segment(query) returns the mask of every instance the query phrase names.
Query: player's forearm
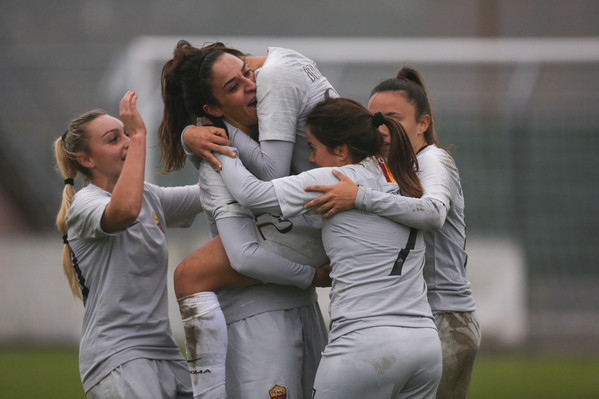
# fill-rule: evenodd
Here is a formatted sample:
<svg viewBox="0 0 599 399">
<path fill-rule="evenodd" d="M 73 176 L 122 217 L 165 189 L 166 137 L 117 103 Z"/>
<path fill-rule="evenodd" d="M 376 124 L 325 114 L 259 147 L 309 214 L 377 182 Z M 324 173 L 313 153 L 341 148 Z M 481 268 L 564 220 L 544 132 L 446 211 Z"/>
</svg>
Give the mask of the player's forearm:
<svg viewBox="0 0 599 399">
<path fill-rule="evenodd" d="M 281 177 L 289 175 L 294 143 L 290 142 L 274 140 L 265 141 L 258 143 L 246 134 L 237 134 L 233 140 L 233 145 L 238 149 L 240 158 L 245 166 L 259 179 L 265 181 L 269 181 L 275 178 Z"/>
<path fill-rule="evenodd" d="M 102 228 L 107 232 L 122 230 L 130 226 L 137 218 L 141 210 L 144 185 L 146 139 L 145 134 L 136 134 L 131 136 L 129 148 L 123 168 L 112 192 L 111 199 L 105 210 L 102 220 Z"/>
<path fill-rule="evenodd" d="M 238 158 L 231 158 L 221 155 L 217 156 L 223 165 L 223 169 L 220 173 L 222 178 L 230 193 L 239 203 L 243 207 L 259 211 L 268 212 L 280 212 L 280 208 L 274 188 L 271 182 L 265 182 L 258 179 L 247 170 Z"/>
<path fill-rule="evenodd" d="M 264 282 L 296 286 L 300 288 L 306 288 L 310 286 L 314 278 L 315 271 L 314 267 L 297 263 L 287 259 L 278 254 L 259 246 L 255 234 L 253 226 L 253 220 L 249 218 L 225 218 L 217 220 L 217 224 L 221 239 L 230 261 L 231 265 L 237 272 Z"/>
<path fill-rule="evenodd" d="M 357 195 L 355 207 L 366 212 L 371 212 L 407 226 L 423 230 L 428 230 L 437 231 L 443 226 L 447 213 L 447 209 L 443 203 L 430 197 L 418 198 L 405 197 L 397 194 L 379 192 L 365 187 L 360 187 Z"/>
</svg>

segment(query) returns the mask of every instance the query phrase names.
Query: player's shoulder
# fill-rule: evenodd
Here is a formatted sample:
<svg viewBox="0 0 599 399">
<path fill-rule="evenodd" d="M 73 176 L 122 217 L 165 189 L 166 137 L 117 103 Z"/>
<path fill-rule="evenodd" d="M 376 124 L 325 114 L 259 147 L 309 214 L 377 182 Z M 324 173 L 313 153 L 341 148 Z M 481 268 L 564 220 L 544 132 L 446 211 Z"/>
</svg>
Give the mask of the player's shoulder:
<svg viewBox="0 0 599 399">
<path fill-rule="evenodd" d="M 295 50 L 290 49 L 281 47 L 269 47 L 266 61 L 265 66 L 269 66 L 275 62 L 287 63 L 298 62 L 298 60 L 302 60 L 305 62 L 312 62 L 309 59 L 299 52 Z"/>
<path fill-rule="evenodd" d="M 72 202 L 67 214 L 68 225 L 73 226 L 78 224 L 89 218 L 89 215 L 94 214 L 99 210 L 103 210 L 106 205 L 110 202 L 111 197 L 110 193 L 92 184 L 89 184 L 78 191 L 73 198 Z"/>
<path fill-rule="evenodd" d="M 303 69 L 305 65 L 310 65 L 314 62 L 295 50 L 278 47 L 269 47 L 266 60 L 263 66 L 256 71 L 256 78 L 272 80 L 282 76 L 288 78 L 291 76 L 296 75 Z"/>
<path fill-rule="evenodd" d="M 455 166 L 455 162 L 451 156 L 446 150 L 435 145 L 432 144 L 427 146 L 420 150 L 417 154 L 417 159 L 419 164 L 441 164 Z"/>
<path fill-rule="evenodd" d="M 105 198 L 109 199 L 111 197 L 110 193 L 104 190 L 99 187 L 92 184 L 88 184 L 76 192 L 73 198 L 71 207 L 83 204 L 99 199 Z"/>
</svg>

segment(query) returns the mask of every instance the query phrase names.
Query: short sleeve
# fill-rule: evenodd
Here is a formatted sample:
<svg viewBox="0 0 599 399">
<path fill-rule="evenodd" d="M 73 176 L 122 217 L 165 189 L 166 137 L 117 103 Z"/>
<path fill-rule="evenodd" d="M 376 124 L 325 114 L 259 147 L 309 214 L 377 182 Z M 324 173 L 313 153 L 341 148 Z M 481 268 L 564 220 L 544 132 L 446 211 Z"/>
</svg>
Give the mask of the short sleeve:
<svg viewBox="0 0 599 399">
<path fill-rule="evenodd" d="M 103 237 L 110 235 L 102 230 L 101 225 L 101 220 L 105 209 L 111 199 L 110 193 L 104 191 L 94 186 L 88 186 L 79 191 L 74 198 L 70 209 L 67 215 L 67 225 L 69 229 L 69 235 L 76 234 L 79 238 L 88 239 L 93 239 Z"/>
<path fill-rule="evenodd" d="M 146 188 L 150 191 L 154 192 L 158 197 L 162 206 L 167 227 L 187 227 L 192 223 L 196 216 L 202 209 L 200 199 L 200 187 L 197 185 L 193 185 L 173 187 L 160 187 L 152 184 L 146 183 Z"/>
<path fill-rule="evenodd" d="M 257 87 L 258 117 L 260 128 L 260 141 L 275 140 L 295 142 L 296 138 L 297 117 L 301 114 L 302 102 L 307 87 L 304 76 L 299 73 L 296 68 L 278 65 L 264 66 L 257 75 Z"/>
</svg>

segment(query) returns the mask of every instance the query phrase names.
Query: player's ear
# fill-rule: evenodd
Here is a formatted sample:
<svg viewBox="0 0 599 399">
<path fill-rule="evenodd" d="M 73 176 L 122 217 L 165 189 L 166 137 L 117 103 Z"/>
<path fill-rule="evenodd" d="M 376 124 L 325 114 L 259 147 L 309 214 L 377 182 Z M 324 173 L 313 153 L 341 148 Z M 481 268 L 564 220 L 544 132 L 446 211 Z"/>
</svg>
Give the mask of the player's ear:
<svg viewBox="0 0 599 399">
<path fill-rule="evenodd" d="M 78 152 L 76 158 L 78 163 L 82 165 L 84 167 L 88 169 L 94 168 L 95 164 L 92 158 L 87 153 L 83 152 Z"/>
<path fill-rule="evenodd" d="M 207 114 L 214 117 L 222 118 L 223 114 L 219 107 L 217 106 L 207 105 L 203 105 L 202 110 Z"/>
<path fill-rule="evenodd" d="M 343 164 L 351 162 L 349 150 L 347 144 L 341 144 L 339 145 L 333 149 L 333 153 Z"/>
<path fill-rule="evenodd" d="M 431 118 L 429 114 L 425 114 L 421 116 L 417 122 L 419 134 L 424 132 L 429 128 L 431 120 Z"/>
</svg>

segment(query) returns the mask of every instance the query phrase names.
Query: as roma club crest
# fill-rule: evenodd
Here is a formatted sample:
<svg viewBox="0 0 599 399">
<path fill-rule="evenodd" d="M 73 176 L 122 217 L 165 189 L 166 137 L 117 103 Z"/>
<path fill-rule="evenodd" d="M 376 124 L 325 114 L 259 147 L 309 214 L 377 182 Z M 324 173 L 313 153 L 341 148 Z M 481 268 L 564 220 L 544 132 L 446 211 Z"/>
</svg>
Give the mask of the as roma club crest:
<svg viewBox="0 0 599 399">
<path fill-rule="evenodd" d="M 270 398 L 277 399 L 286 399 L 287 397 L 287 391 L 285 387 L 280 387 L 282 386 L 275 385 L 269 392 Z"/>
<path fill-rule="evenodd" d="M 153 217 L 156 224 L 160 230 L 164 233 L 164 230 L 160 222 L 156 213 L 154 211 L 153 213 Z"/>
</svg>

